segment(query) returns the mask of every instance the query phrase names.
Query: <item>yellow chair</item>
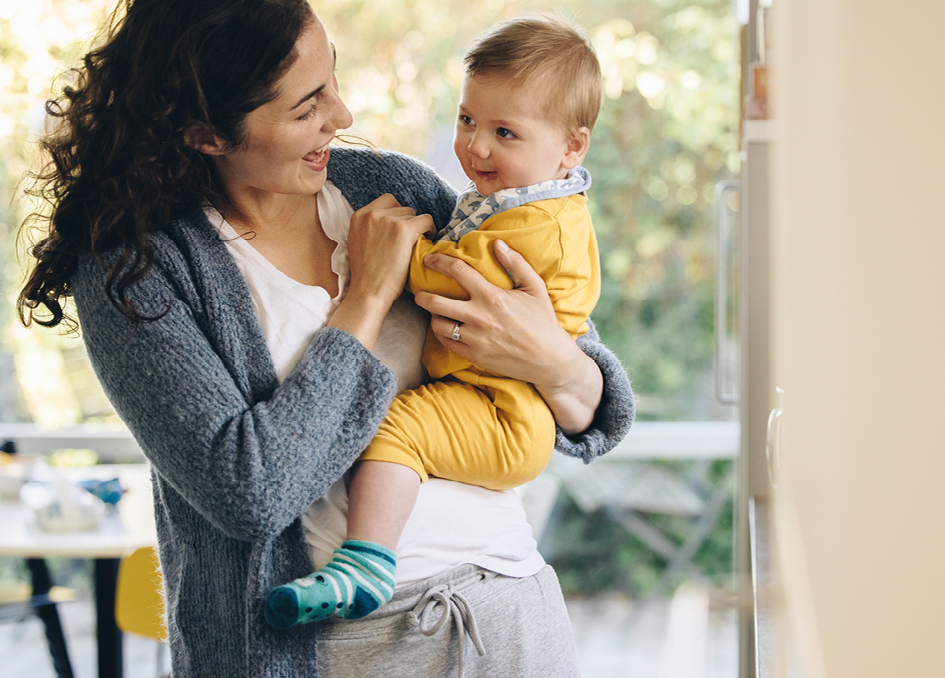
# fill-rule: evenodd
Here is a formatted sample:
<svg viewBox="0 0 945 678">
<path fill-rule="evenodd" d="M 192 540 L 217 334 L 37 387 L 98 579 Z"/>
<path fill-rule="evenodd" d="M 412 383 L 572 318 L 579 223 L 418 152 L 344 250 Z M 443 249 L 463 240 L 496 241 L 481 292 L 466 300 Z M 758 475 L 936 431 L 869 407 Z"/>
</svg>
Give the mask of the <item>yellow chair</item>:
<svg viewBox="0 0 945 678">
<path fill-rule="evenodd" d="M 164 620 L 163 580 L 159 568 L 157 552 L 154 547 L 144 547 L 136 550 L 122 560 L 119 570 L 116 594 L 116 623 L 121 630 L 154 639 L 159 642 L 156 665 L 158 677 L 164 675 L 162 669 L 167 635 Z"/>
</svg>

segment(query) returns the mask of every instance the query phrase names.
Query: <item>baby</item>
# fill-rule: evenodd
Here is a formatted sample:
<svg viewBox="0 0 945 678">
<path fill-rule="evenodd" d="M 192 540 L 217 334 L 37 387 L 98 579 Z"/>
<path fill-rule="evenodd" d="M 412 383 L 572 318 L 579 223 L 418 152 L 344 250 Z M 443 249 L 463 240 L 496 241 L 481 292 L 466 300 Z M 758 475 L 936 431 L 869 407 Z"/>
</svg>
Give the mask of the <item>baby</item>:
<svg viewBox="0 0 945 678">
<path fill-rule="evenodd" d="M 494 284 L 510 288 L 513 283 L 491 253 L 498 240 L 522 254 L 544 281 L 561 325 L 575 338 L 588 331 L 586 322 L 600 294 L 599 257 L 585 192 L 591 183 L 589 173 L 581 166 L 601 104 L 601 73 L 593 48 L 580 30 L 558 17 L 542 15 L 498 23 L 467 55 L 453 148 L 472 185 L 459 198 L 451 222 L 437 233 L 435 242 L 423 237 L 415 247 L 408 283 L 412 293 L 423 291 L 459 299 L 469 298 L 456 281 L 423 266 L 424 257 L 435 252 L 463 259 Z M 434 476 L 495 489 L 510 489 L 536 478 L 546 466 L 553 451 L 556 432 L 554 416 L 532 385 L 489 373 L 446 349 L 430 330 L 424 347 L 423 362 L 432 382 L 399 395 L 353 473 L 350 490 L 347 537 L 328 565 L 311 575 L 272 590 L 265 615 L 271 625 L 283 628 L 336 616 L 346 618 L 364 617 L 391 598 L 395 587 L 396 549 L 402 530 L 414 506 L 421 483 Z M 461 325 L 457 322 L 451 340 L 461 341 Z"/>
</svg>

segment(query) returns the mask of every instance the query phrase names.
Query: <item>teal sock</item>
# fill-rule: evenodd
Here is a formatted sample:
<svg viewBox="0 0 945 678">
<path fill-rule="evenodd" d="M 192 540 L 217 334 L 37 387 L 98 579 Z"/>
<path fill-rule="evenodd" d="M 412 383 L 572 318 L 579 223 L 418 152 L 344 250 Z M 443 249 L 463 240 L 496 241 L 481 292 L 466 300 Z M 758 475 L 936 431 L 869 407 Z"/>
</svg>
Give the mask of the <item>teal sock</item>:
<svg viewBox="0 0 945 678">
<path fill-rule="evenodd" d="M 381 545 L 366 541 L 346 540 L 334 554 L 332 561 L 315 573 L 276 588 L 270 593 L 265 610 L 265 618 L 274 627 L 284 629 L 300 624 L 323 620 L 333 615 L 343 618 L 356 619 L 365 616 L 391 599 L 395 586 L 396 555 Z"/>
</svg>

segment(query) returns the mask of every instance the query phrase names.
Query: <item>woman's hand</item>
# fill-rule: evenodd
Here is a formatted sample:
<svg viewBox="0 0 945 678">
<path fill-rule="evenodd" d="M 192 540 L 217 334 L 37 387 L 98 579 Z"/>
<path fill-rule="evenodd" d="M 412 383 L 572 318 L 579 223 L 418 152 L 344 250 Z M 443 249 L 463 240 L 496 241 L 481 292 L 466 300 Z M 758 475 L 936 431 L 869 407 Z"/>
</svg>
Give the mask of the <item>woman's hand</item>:
<svg viewBox="0 0 945 678">
<path fill-rule="evenodd" d="M 511 250 L 501 241 L 496 241 L 494 250 L 499 263 L 507 270 L 515 289 L 507 290 L 491 285 L 473 268 L 460 260 L 444 255 L 430 255 L 423 261 L 427 266 L 454 279 L 469 293 L 469 301 L 450 299 L 424 292 L 416 294 L 416 303 L 432 314 L 431 326 L 440 343 L 458 355 L 489 371 L 533 384 L 551 408 L 558 424 L 566 433 L 578 433 L 591 424 L 602 393 L 603 380 L 597 364 L 585 355 L 558 322 L 543 281 L 519 254 Z M 458 322 L 459 340 L 452 339 Z"/>
<path fill-rule="evenodd" d="M 392 304 L 403 292 L 412 248 L 422 233 L 434 231 L 434 224 L 431 215 L 417 215 L 412 208 L 402 206 L 392 195 L 386 193 L 352 214 L 348 238 L 348 251 L 350 276 L 347 293 L 327 324 L 345 330 L 357 338 L 369 349 L 373 347 L 384 319 Z"/>
</svg>

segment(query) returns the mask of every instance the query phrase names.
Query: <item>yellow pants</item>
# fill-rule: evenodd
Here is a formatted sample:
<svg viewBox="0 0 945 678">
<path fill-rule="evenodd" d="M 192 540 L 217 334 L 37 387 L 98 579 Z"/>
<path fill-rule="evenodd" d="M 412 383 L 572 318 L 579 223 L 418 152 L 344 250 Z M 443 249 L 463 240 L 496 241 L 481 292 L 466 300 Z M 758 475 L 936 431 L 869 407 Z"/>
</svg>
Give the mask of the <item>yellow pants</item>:
<svg viewBox="0 0 945 678">
<path fill-rule="evenodd" d="M 492 489 L 507 489 L 519 486 L 537 477 L 549 462 L 554 446 L 556 432 L 555 421 L 548 407 L 534 388 L 528 383 L 473 373 L 468 376 L 476 385 L 462 381 L 465 370 L 455 375 L 400 394 L 392 404 L 373 441 L 360 459 L 398 463 L 416 471 L 424 482 L 431 476 L 459 481 Z"/>
</svg>

